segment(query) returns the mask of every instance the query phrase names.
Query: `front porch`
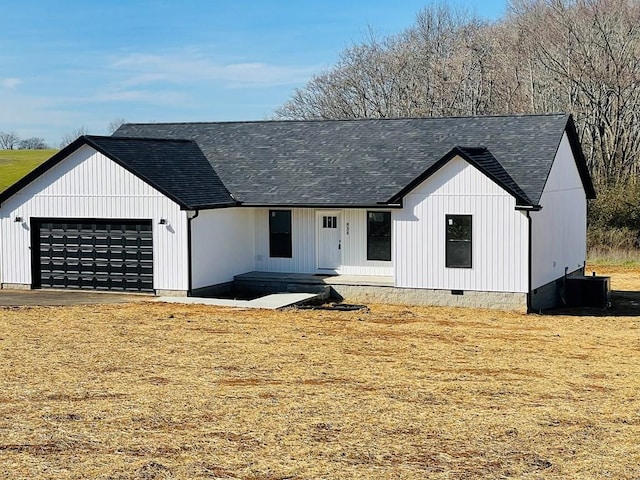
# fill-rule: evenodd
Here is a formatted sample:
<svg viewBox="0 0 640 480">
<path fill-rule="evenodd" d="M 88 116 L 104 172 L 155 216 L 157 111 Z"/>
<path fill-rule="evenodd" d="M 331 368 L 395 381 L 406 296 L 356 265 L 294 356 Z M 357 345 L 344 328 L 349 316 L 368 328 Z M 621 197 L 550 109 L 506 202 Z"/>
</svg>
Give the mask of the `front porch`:
<svg viewBox="0 0 640 480">
<path fill-rule="evenodd" d="M 280 292 L 301 293 L 312 293 L 319 294 L 324 298 L 342 299 L 346 298 L 353 299 L 353 291 L 374 291 L 380 288 L 394 288 L 393 277 L 389 276 L 355 275 L 313 274 L 271 272 L 253 271 L 234 276 L 234 289 L 252 294 L 263 294 Z"/>
<path fill-rule="evenodd" d="M 290 293 L 314 293 L 322 299 L 345 300 L 350 303 L 370 304 L 375 303 L 486 308 L 502 310 L 514 310 L 526 312 L 527 305 L 525 293 L 471 291 L 416 288 L 400 288 L 394 286 L 392 276 L 306 274 L 253 271 L 234 276 L 234 289 L 256 295 L 285 292 Z"/>
</svg>

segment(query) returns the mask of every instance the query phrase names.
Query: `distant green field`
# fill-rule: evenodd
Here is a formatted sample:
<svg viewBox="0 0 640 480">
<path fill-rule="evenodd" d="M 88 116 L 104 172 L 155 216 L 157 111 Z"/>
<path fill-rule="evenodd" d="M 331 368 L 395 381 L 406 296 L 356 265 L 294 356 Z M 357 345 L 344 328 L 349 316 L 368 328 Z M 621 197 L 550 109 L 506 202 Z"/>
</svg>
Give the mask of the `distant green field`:
<svg viewBox="0 0 640 480">
<path fill-rule="evenodd" d="M 55 149 L 50 149 L 46 150 L 0 150 L 0 193 L 8 187 L 17 181 L 57 152 Z"/>
</svg>

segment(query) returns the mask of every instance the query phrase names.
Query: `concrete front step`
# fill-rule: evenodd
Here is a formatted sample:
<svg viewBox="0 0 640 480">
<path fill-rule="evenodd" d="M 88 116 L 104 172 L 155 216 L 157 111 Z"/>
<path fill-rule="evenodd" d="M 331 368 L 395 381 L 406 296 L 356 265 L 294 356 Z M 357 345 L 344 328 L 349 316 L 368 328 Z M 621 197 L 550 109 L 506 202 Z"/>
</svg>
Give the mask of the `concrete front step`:
<svg viewBox="0 0 640 480">
<path fill-rule="evenodd" d="M 153 300 L 158 302 L 188 304 L 195 304 L 219 306 L 246 308 L 279 309 L 296 305 L 318 299 L 319 295 L 311 293 L 277 293 L 264 296 L 251 300 L 239 300 L 215 298 L 187 297 L 159 297 Z"/>
<path fill-rule="evenodd" d="M 250 294 L 270 294 L 275 292 L 300 293 L 312 294 L 323 300 L 329 299 L 331 291 L 331 286 L 319 282 L 315 283 L 297 282 L 288 281 L 286 278 L 278 279 L 248 278 L 236 277 L 234 280 L 234 288 L 239 291 L 246 292 Z"/>
</svg>

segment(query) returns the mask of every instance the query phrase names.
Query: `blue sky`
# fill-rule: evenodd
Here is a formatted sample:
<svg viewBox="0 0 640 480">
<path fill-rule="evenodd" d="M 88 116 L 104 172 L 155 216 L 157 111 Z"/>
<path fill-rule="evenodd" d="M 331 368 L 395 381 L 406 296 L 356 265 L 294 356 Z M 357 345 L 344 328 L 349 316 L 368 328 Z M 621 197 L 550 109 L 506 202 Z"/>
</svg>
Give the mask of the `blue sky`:
<svg viewBox="0 0 640 480">
<path fill-rule="evenodd" d="M 427 5 L 426 0 L 271 0 L 114 0 L 108 1 L 64 0 L 3 0 L 0 36 L 0 132 L 14 131 L 21 137 L 43 137 L 51 145 L 57 147 L 63 135 L 84 127 L 92 134 L 107 134 L 108 123 L 120 117 L 132 122 L 261 120 L 271 116 L 274 110 L 288 99 L 294 88 L 303 86 L 312 76 L 332 66 L 344 48 L 362 39 L 370 26 L 381 35 L 398 33 L 412 24 L 417 13 Z M 504 15 L 506 0 L 449 0 L 489 20 Z"/>
</svg>

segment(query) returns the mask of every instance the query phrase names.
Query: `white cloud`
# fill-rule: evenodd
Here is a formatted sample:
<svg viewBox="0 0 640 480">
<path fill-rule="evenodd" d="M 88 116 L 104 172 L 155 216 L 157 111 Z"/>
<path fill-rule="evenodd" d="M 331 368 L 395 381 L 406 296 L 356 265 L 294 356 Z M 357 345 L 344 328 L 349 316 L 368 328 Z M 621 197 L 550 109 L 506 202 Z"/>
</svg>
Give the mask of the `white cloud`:
<svg viewBox="0 0 640 480">
<path fill-rule="evenodd" d="M 0 89 L 0 131 L 6 131 L 15 132 L 22 138 L 35 136 L 44 138 L 51 146 L 57 146 L 61 137 L 64 133 L 83 124 L 85 120 L 81 113 L 68 110 L 61 106 L 57 98 L 21 94 L 17 91 Z"/>
<path fill-rule="evenodd" d="M 227 63 L 217 63 L 201 53 L 188 52 L 181 54 L 155 55 L 151 54 L 131 54 L 118 58 L 111 63 L 110 70 L 125 73 L 128 77 L 120 83 L 124 86 L 132 86 L 162 82 L 178 84 L 190 84 L 202 82 L 220 82 L 229 88 L 252 87 L 266 87 L 295 84 L 307 81 L 313 74 L 319 70 L 319 66 L 282 66 L 259 62 Z"/>
<path fill-rule="evenodd" d="M 91 133 L 102 133 L 111 119 L 123 117 L 133 121 L 169 121 L 198 119 L 209 120 L 256 118 L 256 113 L 250 109 L 260 108 L 265 113 L 275 107 L 274 92 L 279 94 L 297 84 L 305 83 L 320 67 L 286 66 L 265 62 L 245 62 L 221 61 L 197 48 L 186 48 L 182 51 L 163 54 L 136 53 L 104 58 L 94 58 L 90 68 L 79 67 L 73 70 L 60 70 L 41 76 L 29 77 L 29 93 L 18 87 L 24 82 L 18 77 L 0 77 L 0 131 L 15 131 L 22 137 L 34 136 L 43 137 L 54 147 L 65 133 L 85 125 Z"/>
<path fill-rule="evenodd" d="M 24 82 L 21 79 L 17 78 L 2 78 L 4 79 L 0 79 L 0 84 L 3 88 L 12 89 L 16 88 L 16 87 Z"/>
</svg>

